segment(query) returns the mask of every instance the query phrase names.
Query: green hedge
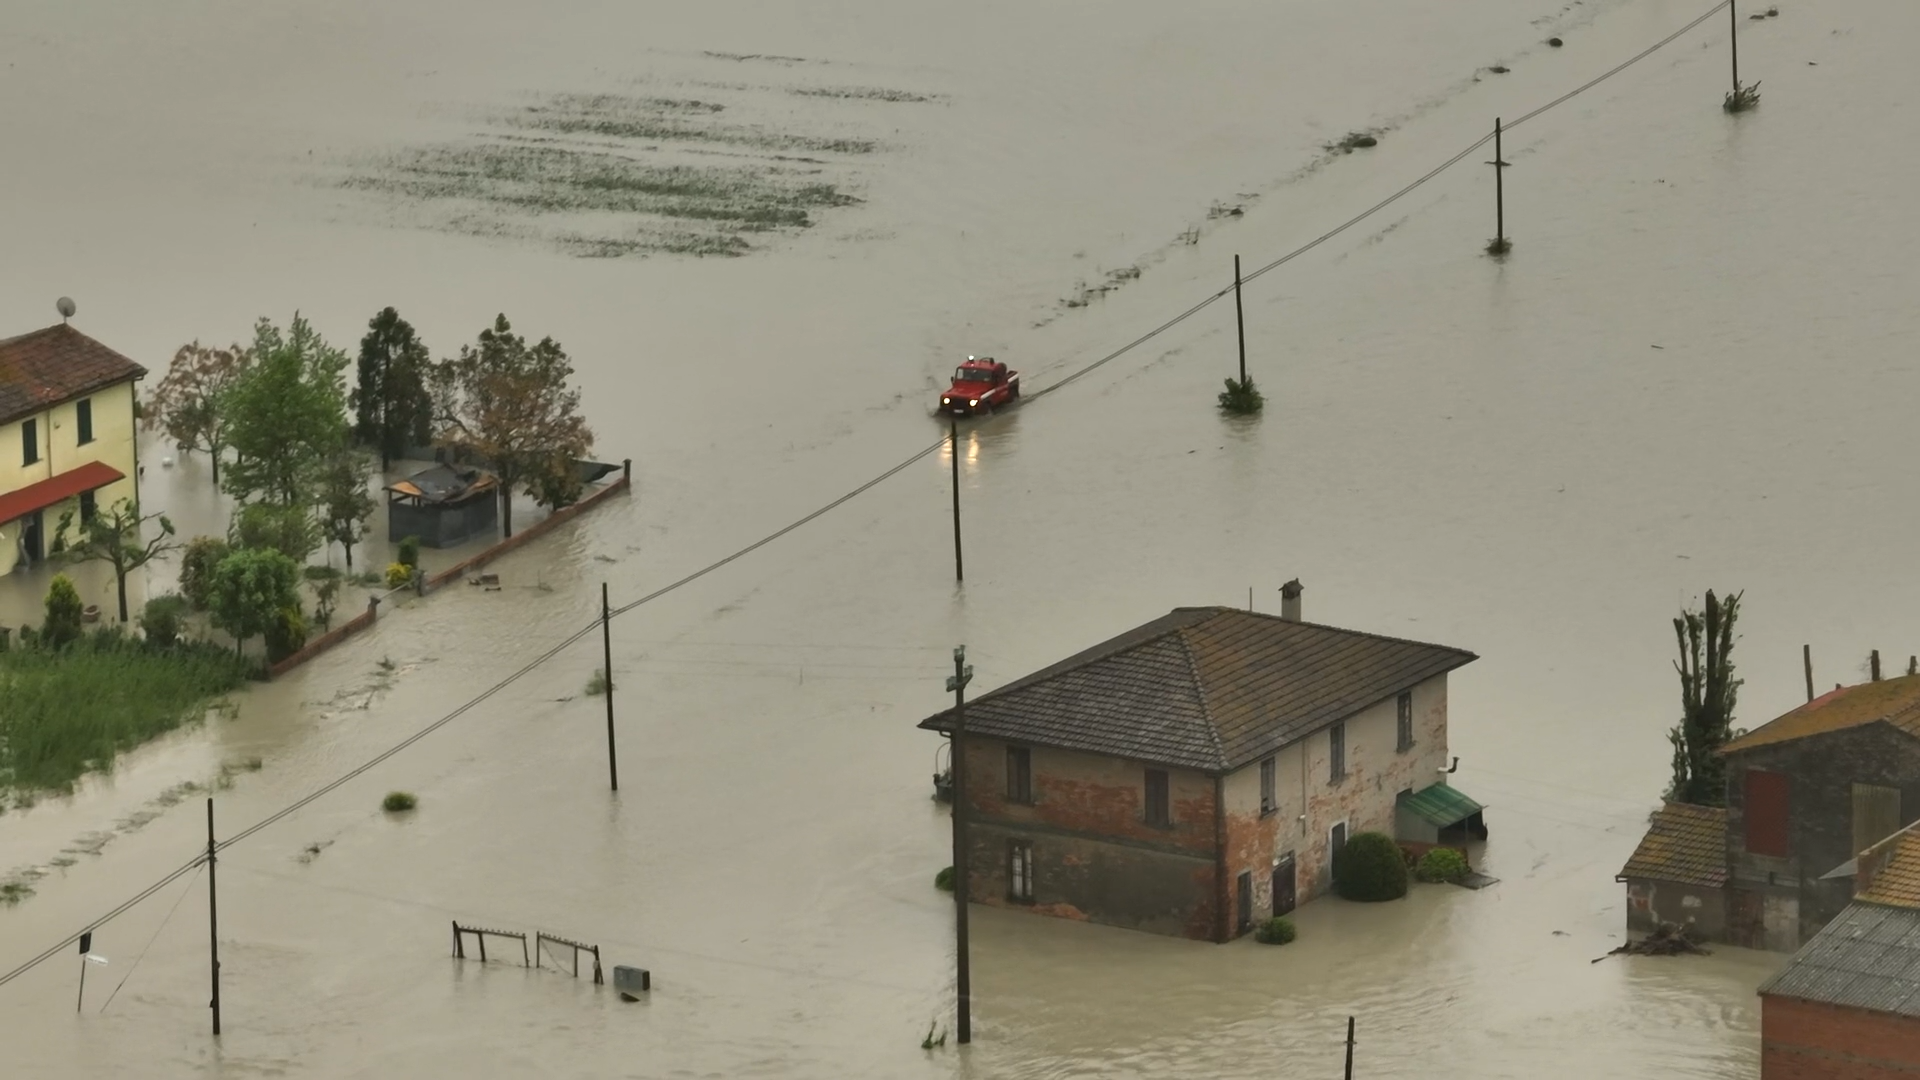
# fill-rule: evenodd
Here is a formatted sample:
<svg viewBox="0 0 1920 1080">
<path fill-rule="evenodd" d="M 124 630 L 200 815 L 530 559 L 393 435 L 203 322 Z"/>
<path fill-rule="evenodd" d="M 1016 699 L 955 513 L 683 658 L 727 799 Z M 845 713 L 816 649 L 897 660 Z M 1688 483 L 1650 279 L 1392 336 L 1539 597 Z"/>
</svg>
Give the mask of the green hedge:
<svg viewBox="0 0 1920 1080">
<path fill-rule="evenodd" d="M 1336 855 L 1334 866 L 1335 886 L 1340 896 L 1351 901 L 1376 902 L 1399 899 L 1405 896 L 1409 887 L 1409 875 L 1405 856 L 1397 843 L 1383 832 L 1358 833 L 1350 838 L 1344 850 Z"/>
</svg>

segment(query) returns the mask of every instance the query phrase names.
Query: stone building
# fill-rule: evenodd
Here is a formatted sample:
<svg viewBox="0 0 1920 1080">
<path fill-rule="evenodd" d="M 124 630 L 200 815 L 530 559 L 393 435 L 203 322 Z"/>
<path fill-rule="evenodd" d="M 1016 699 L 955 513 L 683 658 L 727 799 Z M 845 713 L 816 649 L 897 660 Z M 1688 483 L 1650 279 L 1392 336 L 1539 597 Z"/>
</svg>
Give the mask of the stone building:
<svg viewBox="0 0 1920 1080">
<path fill-rule="evenodd" d="M 1654 815 L 1644 838 L 1616 880 L 1628 886 L 1627 929 L 1637 932 L 1652 932 L 1663 923 L 1692 928 L 1702 939 L 1718 941 L 1725 937 L 1727 860 L 1726 853 L 1726 811 L 1722 808 L 1669 803 Z"/>
<path fill-rule="evenodd" d="M 1853 901 L 1809 940 L 1780 973 L 1761 986 L 1762 1080 L 1909 1080 L 1920 1073 L 1920 829 L 1910 827 L 1866 849 L 1858 858 Z"/>
<path fill-rule="evenodd" d="M 1406 801 L 1421 794 L 1415 819 L 1447 818 L 1434 831 L 1484 836 L 1480 805 L 1447 787 L 1447 674 L 1476 658 L 1462 650 L 1301 622 L 1298 584 L 1290 584 L 1279 618 L 1229 608 L 1182 608 L 966 703 L 964 803 L 969 821 L 968 886 L 976 903 L 1024 906 L 1041 913 L 1211 941 L 1228 941 L 1270 914 L 1284 913 L 1330 888 L 1332 851 L 1361 830 L 1393 833 Z M 919 724 L 951 735 L 954 717 L 950 709 Z"/>
</svg>

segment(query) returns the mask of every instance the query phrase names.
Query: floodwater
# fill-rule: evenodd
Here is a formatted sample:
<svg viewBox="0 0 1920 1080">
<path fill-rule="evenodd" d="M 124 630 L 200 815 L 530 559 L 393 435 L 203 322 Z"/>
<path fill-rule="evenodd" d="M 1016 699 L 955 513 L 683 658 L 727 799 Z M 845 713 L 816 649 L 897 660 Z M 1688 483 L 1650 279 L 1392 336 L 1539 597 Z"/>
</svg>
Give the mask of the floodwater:
<svg viewBox="0 0 1920 1080">
<path fill-rule="evenodd" d="M 936 454 L 817 522 L 615 623 L 621 791 L 607 793 L 602 700 L 582 694 L 599 652 L 589 637 L 399 755 L 226 852 L 218 869 L 224 1036 L 207 1035 L 206 875 L 168 887 L 101 931 L 80 1015 L 70 952 L 0 989 L 8 1075 L 344 1076 L 569 1074 L 650 1077 L 1226 1077 L 1339 1075 L 1345 1017 L 1358 1016 L 1357 1076 L 1752 1077 L 1757 1067 L 1757 986 L 1777 956 L 1593 960 L 1620 941 L 1623 864 L 1663 783 L 1674 704 L 1669 618 L 1704 589 L 1744 590 L 1742 721 L 1755 725 L 1801 700 L 1800 645 L 1811 643 L 1820 684 L 1858 679 L 1868 649 L 1905 656 L 1920 586 L 1902 572 L 1920 512 L 1896 487 L 1914 453 L 1909 180 L 1919 163 L 1900 111 L 1920 80 L 1900 50 L 1920 32 L 1920 9 L 1901 0 L 1832 0 L 1740 26 L 1742 75 L 1765 82 L 1760 111 L 1726 116 L 1726 22 L 1715 21 L 1507 139 L 1509 259 L 1491 261 L 1491 148 L 1246 291 L 1250 365 L 1270 403 L 1258 422 L 1222 421 L 1211 400 L 1234 365 L 1232 308 L 1221 303 L 1081 380 L 961 435 L 968 580 L 952 582 L 946 457 Z M 83 329 L 158 368 L 183 340 L 227 340 L 298 308 L 348 346 L 377 307 L 396 304 L 445 355 L 500 311 L 573 353 L 604 458 L 635 460 L 636 495 L 502 562 L 503 592 L 449 589 L 245 700 L 240 716 L 133 753 L 111 778 L 0 819 L 0 866 L 50 865 L 64 847 L 92 848 L 0 917 L 0 967 L 22 961 L 189 859 L 205 834 L 200 802 L 166 792 L 254 754 L 266 763 L 217 795 L 220 832 L 230 836 L 444 715 L 591 619 L 600 583 L 635 598 L 795 519 L 940 437 L 927 413 L 938 375 L 964 352 L 998 354 L 1041 389 L 1220 288 L 1236 252 L 1257 267 L 1382 199 L 1480 135 L 1633 55 L 1706 9 L 1683 0 L 1009 3 L 289 3 L 12 0 L 0 36 L 0 327 L 37 327 L 71 294 Z M 964 641 L 983 690 L 1181 604 L 1276 604 L 1298 575 L 1310 619 L 1470 647 L 1484 657 L 1452 680 L 1456 783 L 1490 806 L 1489 890 L 1421 888 L 1403 905 L 1309 904 L 1292 947 L 1208 946 L 983 909 L 974 918 L 975 1045 L 921 1051 L 928 1024 L 951 1018 L 951 909 L 929 881 L 946 860 L 946 820 L 927 796 L 935 742 L 911 725 L 941 706 L 951 647 Z M 462 138 L 553 95 L 716 94 L 774 130 L 876 143 L 818 168 L 862 201 L 749 237 L 746 256 L 707 258 L 577 242 L 603 215 L 556 226 L 507 198 L 462 207 L 341 185 L 364 162 Z M 597 941 L 609 962 L 651 967 L 656 992 L 635 1006 L 556 973 L 448 960 L 450 919 Z M 192 460 L 149 476 L 149 505 L 206 499 Z M 1323 143 L 1379 127 L 1379 147 L 1324 161 Z M 376 809 L 388 789 L 416 791 L 421 809 L 400 821 Z M 790 93 L 798 84 L 891 91 L 852 98 Z"/>
</svg>

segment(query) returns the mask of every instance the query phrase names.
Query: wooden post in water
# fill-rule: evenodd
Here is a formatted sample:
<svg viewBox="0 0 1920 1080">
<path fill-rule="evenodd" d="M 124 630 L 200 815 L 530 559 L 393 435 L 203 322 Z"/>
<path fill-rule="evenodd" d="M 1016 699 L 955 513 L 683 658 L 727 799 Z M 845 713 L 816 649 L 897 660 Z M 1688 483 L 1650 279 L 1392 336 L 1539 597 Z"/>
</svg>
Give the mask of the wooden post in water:
<svg viewBox="0 0 1920 1080">
<path fill-rule="evenodd" d="M 1803 663 L 1805 675 L 1807 698 L 1809 702 L 1814 700 L 1815 694 L 1810 649 L 1810 644 L 1803 644 Z"/>
<path fill-rule="evenodd" d="M 1242 282 L 1240 257 L 1237 253 L 1234 257 L 1234 289 L 1236 312 L 1236 324 L 1238 341 L 1239 373 L 1240 380 L 1243 386 L 1248 382 L 1244 332 L 1244 321 L 1241 291 Z"/>
<path fill-rule="evenodd" d="M 1881 672 L 1880 655 L 1878 650 L 1876 649 L 1870 651 L 1870 671 L 1871 681 L 1876 682 L 1881 681 Z"/>
<path fill-rule="evenodd" d="M 210 796 L 207 800 L 207 867 L 209 883 L 210 951 L 212 1033 L 217 1037 L 221 1034 L 220 987 L 217 934 L 216 844 L 214 830 L 214 809 L 213 800 Z"/>
<path fill-rule="evenodd" d="M 1353 1063 L 1355 1040 L 1355 1018 L 1350 1015 L 1347 1030 L 1345 1066 L 1344 1075 L 1347 1080 L 1352 1080 L 1353 1074 Z"/>
<path fill-rule="evenodd" d="M 970 1008 L 970 964 L 968 930 L 969 866 L 966 815 L 967 806 L 964 691 L 972 676 L 972 667 L 965 663 L 965 648 L 962 644 L 954 650 L 955 674 L 947 679 L 947 689 L 955 694 L 955 716 L 951 746 L 952 771 L 954 790 L 952 806 L 953 845 L 953 879 L 956 916 L 955 928 L 956 948 L 957 1043 L 964 1046 L 971 1041 Z"/>
<path fill-rule="evenodd" d="M 614 687 L 611 671 L 610 622 L 611 615 L 608 586 L 604 581 L 602 587 L 603 668 L 603 683 L 606 700 L 606 715 L 609 771 L 611 791 L 618 792 L 617 759 L 615 740 L 614 705 L 613 697 Z"/>
<path fill-rule="evenodd" d="M 1738 51 L 1737 47 L 1738 23 L 1737 0 L 1729 0 L 1728 4 L 1730 15 L 1730 47 L 1733 94 L 1737 97 L 1740 90 L 1740 81 L 1738 77 Z"/>
<path fill-rule="evenodd" d="M 950 436 L 951 476 L 956 577 L 957 582 L 964 582 L 961 534 L 960 490 L 960 475 L 957 430 L 957 419 L 950 415 Z"/>
<path fill-rule="evenodd" d="M 1916 674 L 1920 674 L 1920 656 L 1910 656 L 1909 666 L 1907 674 L 1911 676 Z"/>
</svg>

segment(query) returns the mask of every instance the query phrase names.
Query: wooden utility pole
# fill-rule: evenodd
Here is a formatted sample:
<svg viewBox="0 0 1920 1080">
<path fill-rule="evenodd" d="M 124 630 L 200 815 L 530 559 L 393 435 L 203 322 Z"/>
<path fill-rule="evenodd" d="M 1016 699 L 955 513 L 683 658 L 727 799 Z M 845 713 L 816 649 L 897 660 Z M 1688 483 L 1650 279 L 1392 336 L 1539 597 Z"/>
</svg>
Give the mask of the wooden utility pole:
<svg viewBox="0 0 1920 1080">
<path fill-rule="evenodd" d="M 1730 45 L 1733 94 L 1737 97 L 1740 90 L 1740 81 L 1738 77 L 1738 51 L 1737 44 L 1739 19 L 1737 9 L 1737 0 L 1729 0 L 1728 4 L 1730 15 Z"/>
<path fill-rule="evenodd" d="M 1880 655 L 1878 650 L 1876 649 L 1870 651 L 1870 669 L 1871 681 L 1876 682 L 1881 681 L 1881 672 Z"/>
<path fill-rule="evenodd" d="M 1504 169 L 1512 164 L 1505 162 L 1503 154 L 1503 130 L 1501 118 L 1497 117 L 1494 130 L 1495 158 L 1489 164 L 1496 168 L 1496 237 L 1488 248 L 1489 253 L 1501 254 L 1508 250 L 1510 246 L 1504 235 L 1504 190 L 1503 181 Z"/>
<path fill-rule="evenodd" d="M 1355 1040 L 1355 1018 L 1350 1015 L 1348 1023 L 1346 1045 L 1345 1069 L 1344 1074 L 1346 1080 L 1352 1080 L 1353 1074 L 1353 1064 Z"/>
<path fill-rule="evenodd" d="M 210 796 L 207 800 L 207 865 L 209 884 L 210 950 L 212 1032 L 217 1038 L 221 1033 L 220 988 L 220 965 L 218 957 L 217 926 L 216 845 L 214 830 L 214 809 L 213 800 Z"/>
<path fill-rule="evenodd" d="M 79 942 L 79 950 L 81 966 L 80 970 L 79 991 L 76 1007 L 76 1014 L 82 1010 L 84 1002 L 84 984 L 93 933 L 89 930 L 82 933 Z"/>
<path fill-rule="evenodd" d="M 606 711 L 608 758 L 611 791 L 618 792 L 617 759 L 615 741 L 614 702 L 614 682 L 611 671 L 610 622 L 611 615 L 608 585 L 602 582 L 603 677 L 604 693 L 606 700 Z"/>
<path fill-rule="evenodd" d="M 960 490 L 960 476 L 957 428 L 957 419 L 950 415 L 950 445 L 954 540 L 956 571 L 956 582 L 964 582 L 961 534 Z"/>
<path fill-rule="evenodd" d="M 1236 323 L 1238 340 L 1239 374 L 1241 385 L 1246 385 L 1248 379 L 1244 331 L 1244 321 L 1241 290 L 1242 281 L 1240 257 L 1237 253 L 1234 257 L 1234 291 L 1236 310 Z"/>
<path fill-rule="evenodd" d="M 951 748 L 954 795 L 952 805 L 953 847 L 953 879 L 956 914 L 955 932 L 956 937 L 957 1044 L 964 1045 L 970 1043 L 970 975 L 968 929 L 969 881 L 970 877 L 966 825 L 968 790 L 966 782 L 965 716 L 964 712 L 965 688 L 972 678 L 972 667 L 965 663 L 965 648 L 962 644 L 954 650 L 955 674 L 947 679 L 947 689 L 955 695 L 955 714 Z"/>
<path fill-rule="evenodd" d="M 1807 699 L 1810 702 L 1814 700 L 1815 694 L 1810 649 L 1810 644 L 1803 644 L 1803 663 L 1805 676 Z"/>
</svg>

